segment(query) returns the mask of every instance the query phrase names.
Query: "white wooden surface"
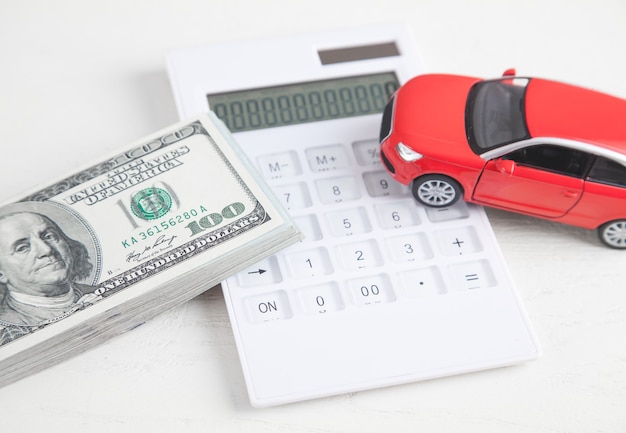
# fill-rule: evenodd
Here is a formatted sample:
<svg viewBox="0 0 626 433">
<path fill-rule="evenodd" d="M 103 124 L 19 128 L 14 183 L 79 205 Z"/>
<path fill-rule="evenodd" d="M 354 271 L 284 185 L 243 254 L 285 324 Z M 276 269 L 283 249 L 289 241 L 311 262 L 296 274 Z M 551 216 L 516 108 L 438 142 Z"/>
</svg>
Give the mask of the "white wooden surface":
<svg viewBox="0 0 626 433">
<path fill-rule="evenodd" d="M 603 248 L 592 232 L 493 210 L 488 211 L 519 291 L 545 352 L 540 360 L 519 366 L 259 410 L 249 407 L 221 291 L 215 289 L 131 332 L 36 375 L 0 389 L 0 431 L 179 432 L 411 432 L 552 433 L 595 432 L 622 433 L 626 429 L 626 253 Z M 0 129 L 2 156 L 0 201 L 59 176 L 177 120 L 164 68 L 164 53 L 169 48 L 222 41 L 284 35 L 372 23 L 406 21 L 410 24 L 429 70 L 493 77 L 512 66 L 522 74 L 561 79 L 626 97 L 626 3 L 622 0 L 427 1 L 423 0 L 318 0 L 314 2 L 233 0 L 121 1 L 92 2 L 65 0 L 0 0 Z"/>
</svg>

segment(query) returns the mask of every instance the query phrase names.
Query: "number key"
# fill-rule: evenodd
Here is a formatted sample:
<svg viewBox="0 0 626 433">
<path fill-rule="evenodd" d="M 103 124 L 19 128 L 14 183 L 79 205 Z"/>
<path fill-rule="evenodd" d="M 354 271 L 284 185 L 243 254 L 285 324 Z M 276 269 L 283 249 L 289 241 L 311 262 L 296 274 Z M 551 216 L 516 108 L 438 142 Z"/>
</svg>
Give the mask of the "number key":
<svg viewBox="0 0 626 433">
<path fill-rule="evenodd" d="M 316 181 L 317 189 L 321 202 L 325 204 L 331 204 L 358 199 L 360 195 L 357 182 L 354 177 L 345 176 L 328 179 L 321 179 Z"/>
<path fill-rule="evenodd" d="M 332 283 L 299 289 L 296 293 L 301 307 L 306 314 L 323 314 L 328 312 L 341 310 L 345 307 L 341 298 L 337 284 L 333 282 Z"/>
<path fill-rule="evenodd" d="M 408 190 L 396 181 L 392 179 L 388 173 L 383 171 L 377 172 L 369 172 L 363 174 L 363 179 L 369 195 L 372 197 L 377 197 L 408 194 Z"/>
<path fill-rule="evenodd" d="M 348 236 L 355 234 L 370 232 L 372 228 L 365 209 L 359 206 L 358 208 L 346 209 L 329 213 L 327 217 L 332 235 L 337 237 Z"/>
<path fill-rule="evenodd" d="M 388 278 L 386 275 L 377 275 L 351 280 L 347 282 L 347 287 L 350 294 L 350 298 L 355 305 L 362 306 L 366 306 L 395 301 L 396 298 Z"/>
<path fill-rule="evenodd" d="M 384 203 L 376 206 L 376 212 L 381 226 L 385 229 L 391 229 L 417 225 L 421 223 L 415 207 L 413 203 L 407 202 Z"/>
<path fill-rule="evenodd" d="M 333 272 L 333 268 L 330 258 L 326 249 L 320 247 L 308 250 L 290 252 L 284 256 L 287 262 L 290 273 L 293 278 L 301 279 L 329 274 Z"/>
<path fill-rule="evenodd" d="M 385 243 L 390 254 L 392 260 L 397 263 L 401 263 L 417 261 L 429 259 L 433 257 L 433 252 L 424 233 L 413 233 L 387 239 Z"/>
<path fill-rule="evenodd" d="M 311 198 L 308 190 L 306 184 L 302 183 L 295 184 L 276 186 L 273 188 L 276 195 L 282 202 L 286 209 L 290 210 L 306 208 L 312 206 Z"/>
<path fill-rule="evenodd" d="M 340 255 L 345 268 L 348 270 L 354 270 L 374 267 L 382 265 L 382 257 L 375 241 L 371 240 L 365 240 L 367 241 L 357 242 L 339 246 Z"/>
</svg>

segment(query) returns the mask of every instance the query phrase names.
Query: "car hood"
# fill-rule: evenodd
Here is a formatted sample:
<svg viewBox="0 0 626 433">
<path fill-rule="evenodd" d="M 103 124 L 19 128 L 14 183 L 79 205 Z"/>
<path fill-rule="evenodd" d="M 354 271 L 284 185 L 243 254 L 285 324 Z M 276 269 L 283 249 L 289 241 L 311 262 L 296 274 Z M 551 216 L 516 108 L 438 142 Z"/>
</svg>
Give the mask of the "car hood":
<svg viewBox="0 0 626 433">
<path fill-rule="evenodd" d="M 482 160 L 471 150 L 467 141 L 465 125 L 465 112 L 467 96 L 472 85 L 482 80 L 477 78 L 440 74 L 428 74 L 416 77 L 404 84 L 396 94 L 394 112 L 394 135 L 407 146 L 426 156 L 450 162 L 461 162 L 466 163 L 475 159 L 477 165 L 482 164 Z"/>
</svg>

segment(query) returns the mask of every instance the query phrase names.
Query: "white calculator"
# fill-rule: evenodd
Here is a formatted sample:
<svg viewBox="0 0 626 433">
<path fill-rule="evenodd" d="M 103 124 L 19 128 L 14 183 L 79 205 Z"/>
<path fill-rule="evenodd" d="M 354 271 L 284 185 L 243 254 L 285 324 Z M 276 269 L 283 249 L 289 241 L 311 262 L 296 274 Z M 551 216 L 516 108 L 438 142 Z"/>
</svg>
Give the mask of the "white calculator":
<svg viewBox="0 0 626 433">
<path fill-rule="evenodd" d="M 423 72 L 412 37 L 403 26 L 374 26 L 369 28 L 176 50 L 168 54 L 168 71 L 181 119 L 212 108 L 234 134 L 236 140 L 282 202 L 306 236 L 304 240 L 224 281 L 222 285 L 251 403 L 261 407 L 509 365 L 537 358 L 540 350 L 483 209 L 461 202 L 447 209 L 427 209 L 417 204 L 406 187 L 389 178 L 379 158 L 379 131 L 382 111 L 393 91 L 410 78 Z"/>
</svg>

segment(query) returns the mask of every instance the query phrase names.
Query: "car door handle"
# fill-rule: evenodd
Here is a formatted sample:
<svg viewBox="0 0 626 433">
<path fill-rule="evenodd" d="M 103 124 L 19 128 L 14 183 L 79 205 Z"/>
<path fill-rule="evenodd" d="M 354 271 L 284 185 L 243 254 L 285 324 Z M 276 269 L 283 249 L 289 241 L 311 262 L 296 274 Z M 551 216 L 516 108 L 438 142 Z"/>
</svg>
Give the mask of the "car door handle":
<svg viewBox="0 0 626 433">
<path fill-rule="evenodd" d="M 579 192 L 577 191 L 565 190 L 564 192 L 563 190 L 563 195 L 568 198 L 575 198 L 579 196 Z"/>
</svg>

